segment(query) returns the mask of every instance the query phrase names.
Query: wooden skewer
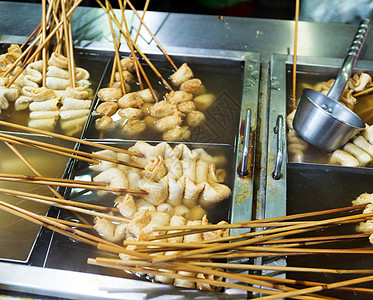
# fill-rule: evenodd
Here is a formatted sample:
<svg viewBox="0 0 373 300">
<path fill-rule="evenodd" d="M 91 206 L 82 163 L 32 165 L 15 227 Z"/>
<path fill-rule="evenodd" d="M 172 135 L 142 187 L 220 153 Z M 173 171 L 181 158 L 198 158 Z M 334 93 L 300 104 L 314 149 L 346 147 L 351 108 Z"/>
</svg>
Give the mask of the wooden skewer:
<svg viewBox="0 0 373 300">
<path fill-rule="evenodd" d="M 111 73 L 109 84 L 109 87 L 112 87 L 114 83 L 116 70 L 118 66 L 117 67 L 117 62 L 114 56 L 113 64 L 112 68 Z M 118 39 L 117 41 L 118 49 L 120 49 L 121 41 L 121 33 L 119 30 L 118 35 Z M 121 27 L 123 24 L 123 18 L 121 21 Z M 118 67 L 121 68 L 121 66 Z"/>
<path fill-rule="evenodd" d="M 334 253 L 341 254 L 367 254 L 371 255 L 373 254 L 373 250 L 365 249 L 330 249 L 304 248 L 282 247 L 273 247 L 265 246 L 267 247 L 251 246 L 247 246 L 243 247 L 240 247 L 234 248 L 240 250 L 253 251 L 274 252 L 272 253 L 278 252 L 283 253 L 281 252 L 292 253 L 300 253 L 323 254 L 336 254 Z"/>
<path fill-rule="evenodd" d="M 101 163 L 100 161 L 106 161 L 122 165 L 136 168 L 141 169 L 145 168 L 138 165 L 107 157 L 92 153 L 82 151 L 64 147 L 56 145 L 38 141 L 26 138 L 19 137 L 12 135 L 0 133 L 0 140 L 3 138 L 9 141 L 17 141 L 23 143 L 39 146 L 43 148 L 48 148 L 59 151 L 68 153 L 67 155 L 63 154 L 64 155 L 75 159 L 82 160 L 86 161 L 85 156 L 94 159 L 87 162 L 89 162 L 94 164 Z M 61 152 L 56 152 L 57 155 Z"/>
<path fill-rule="evenodd" d="M 30 162 L 11 144 L 6 142 L 6 144 L 24 163 L 32 172 L 38 176 L 42 176 Z M 83 224 L 90 225 L 90 223 L 82 216 L 78 213 L 77 212 L 73 212 L 73 213 Z M 64 200 L 64 199 L 60 193 L 55 189 L 51 186 L 48 186 L 49 190 L 58 198 Z"/>
<path fill-rule="evenodd" d="M 275 282 L 285 284 L 297 285 L 310 286 L 315 286 L 324 285 L 327 283 L 308 281 L 302 281 L 291 279 L 287 279 L 283 278 L 266 276 L 247 274 L 242 274 L 245 276 L 250 277 L 261 280 Z M 338 290 L 347 291 L 355 293 L 360 293 L 373 294 L 373 289 L 356 287 L 339 287 L 335 289 Z"/>
<path fill-rule="evenodd" d="M 42 130 L 25 126 L 4 121 L 0 120 L 0 125 L 1 125 L 21 130 L 23 130 L 40 134 L 54 137 L 59 138 L 65 140 L 83 144 L 98 148 L 110 150 L 138 157 L 143 157 L 143 155 L 134 151 L 130 151 L 102 144 L 91 142 L 90 141 L 72 137 L 67 136 L 55 133 Z"/>
<path fill-rule="evenodd" d="M 181 262 L 173 262 L 172 264 L 186 271 L 193 271 L 197 273 L 207 274 L 239 281 L 251 285 L 256 285 L 278 290 L 291 291 L 295 292 L 298 290 L 280 285 L 268 284 L 268 282 L 247 277 L 237 273 L 231 273 L 211 268 L 201 267 Z M 264 289 L 262 293 L 275 295 L 279 293 L 277 292 L 271 291 Z"/>
<path fill-rule="evenodd" d="M 266 241 L 258 244 L 266 245 L 275 244 L 301 243 L 304 244 L 308 242 L 319 242 L 317 241 L 329 242 L 347 240 L 355 239 L 360 238 L 365 238 L 370 236 L 370 233 L 365 233 L 361 234 L 340 235 L 332 236 L 322 236 L 308 237 L 302 238 L 282 239 Z"/>
<path fill-rule="evenodd" d="M 203 226 L 196 226 L 194 227 L 202 227 L 207 226 L 207 229 L 195 229 L 182 231 L 182 230 L 175 232 L 156 236 L 149 239 L 150 241 L 154 240 L 158 240 L 187 235 L 191 234 L 208 232 L 209 231 L 217 230 L 218 228 L 211 229 L 211 227 L 216 225 L 201 225 Z M 252 232 L 224 237 L 220 237 L 215 239 L 205 240 L 198 243 L 209 243 L 222 242 L 226 242 L 239 239 L 251 237 L 263 234 L 263 231 L 256 231 L 252 231 Z M 276 224 L 276 223 L 262 223 L 264 224 L 256 223 L 248 225 L 251 226 L 256 224 L 260 224 L 259 228 L 272 227 L 284 227 L 284 226 L 280 226 L 281 223 Z M 338 223 L 338 225 L 342 224 L 355 223 L 365 221 L 365 217 L 360 219 L 355 219 L 351 221 L 346 221 Z M 306 230 L 299 231 L 298 233 L 303 233 L 308 231 L 312 231 L 324 228 L 321 226 L 316 226 Z M 305 222 L 294 222 L 293 226 L 294 225 L 302 223 L 303 224 L 308 224 Z M 242 223 L 235 223 L 226 225 L 234 225 L 238 224 L 240 227 Z M 174 228 L 183 228 L 184 226 L 180 227 L 173 227 L 170 229 L 174 230 Z M 289 224 L 285 226 L 285 227 L 292 224 L 287 222 L 283 224 Z M 312 225 L 312 221 L 307 223 Z M 275 224 L 274 226 L 270 226 L 270 224 Z M 281 231 L 279 228 L 276 232 Z M 192 229 L 194 226 L 190 226 Z M 156 229 L 161 228 L 160 226 Z M 268 231 L 264 231 L 265 232 L 269 233 Z M 220 225 L 216 226 L 219 227 Z"/>
<path fill-rule="evenodd" d="M 144 21 L 145 15 L 147 11 L 150 1 L 151 0 L 146 0 L 146 2 L 144 6 L 142 18 L 141 16 L 142 23 L 141 21 L 138 29 L 134 40 L 134 43 L 137 43 L 137 40 L 139 36 L 142 25 Z"/>
<path fill-rule="evenodd" d="M 113 207 L 108 207 L 86 203 L 63 199 L 56 198 L 47 196 L 30 193 L 13 190 L 10 189 L 0 188 L 0 193 L 10 195 L 19 198 L 28 199 L 32 200 L 33 199 L 41 200 L 50 202 L 54 202 L 68 205 L 69 206 L 73 206 L 90 209 L 94 210 L 105 211 L 113 211 Z"/>
<path fill-rule="evenodd" d="M 0 173 L 0 178 L 3 179 L 8 179 L 6 178 L 15 179 L 21 179 L 27 181 L 43 181 L 47 182 L 47 181 L 63 183 L 80 184 L 84 185 L 103 186 L 107 186 L 108 183 L 102 182 L 85 181 L 81 180 L 76 180 L 60 178 L 56 178 L 40 176 L 21 175 L 17 174 L 10 174 Z"/>
<path fill-rule="evenodd" d="M 126 34 L 123 32 L 124 37 L 127 44 L 131 52 L 132 59 L 133 59 L 136 72 L 137 76 L 140 86 L 141 89 L 143 89 L 141 78 L 139 71 L 140 71 L 151 92 L 152 95 L 155 100 L 158 101 L 158 97 L 151 84 L 144 70 L 135 53 L 133 43 L 130 37 L 128 26 L 125 17 L 123 9 L 122 12 L 122 19 L 126 29 Z M 113 18 L 116 16 L 115 15 L 112 9 L 111 11 L 112 15 L 111 16 L 108 12 L 109 18 Z M 120 33 L 122 27 L 120 27 Z M 122 2 L 119 0 L 119 4 L 120 3 Z"/>
<path fill-rule="evenodd" d="M 8 174 L 8 177 L 4 177 L 0 176 L 0 180 L 6 181 L 19 182 L 31 184 L 49 185 L 56 186 L 84 189 L 93 190 L 98 190 L 116 193 L 126 194 L 128 193 L 132 194 L 145 195 L 148 193 L 143 190 L 135 190 L 119 188 L 105 186 L 88 184 L 90 183 L 89 181 L 87 184 L 77 183 L 70 183 L 61 181 L 56 177 L 54 181 L 52 180 L 34 180 L 27 178 L 17 178 Z"/>
<path fill-rule="evenodd" d="M 69 22 L 68 27 L 69 48 L 70 56 L 70 62 L 72 71 L 71 73 L 72 75 L 71 80 L 71 84 L 74 89 L 76 86 L 75 69 L 75 63 L 73 46 L 72 31 L 71 26 L 71 22 Z"/>
<path fill-rule="evenodd" d="M 299 0 L 296 0 L 295 19 L 294 39 L 294 46 L 293 65 L 293 71 L 292 88 L 293 106 L 293 110 L 296 109 L 296 80 L 297 60 L 297 49 L 298 33 L 299 13 L 299 7 L 300 5 Z"/>
<path fill-rule="evenodd" d="M 20 47 L 21 51 L 24 48 L 31 39 L 41 27 L 41 23 L 38 24 L 38 25 L 28 37 L 23 43 Z"/>
<path fill-rule="evenodd" d="M 270 294 L 277 294 L 278 292 L 261 288 L 258 288 L 239 284 L 216 280 L 204 279 L 191 276 L 181 275 L 175 271 L 182 270 L 190 271 L 187 267 L 190 265 L 185 264 L 177 266 L 168 265 L 161 268 L 173 270 L 176 272 L 166 272 L 157 270 L 158 266 L 154 266 L 145 262 L 135 262 L 136 264 L 132 267 L 128 266 L 126 262 L 122 260 L 102 258 L 97 258 L 95 259 L 89 258 L 87 262 L 91 264 L 113 268 L 119 269 L 123 269 L 135 272 L 143 272 L 154 275 L 158 275 L 187 280 L 194 282 L 197 282 L 209 284 L 216 286 L 226 287 L 245 290 L 252 292 Z M 254 279 L 247 280 L 247 277 L 241 276 L 241 274 L 231 273 L 226 277 L 233 277 L 242 279 L 245 281 L 253 281 L 260 282 L 263 286 L 267 286 L 273 288 L 289 290 L 294 291 L 295 289 L 282 286 L 276 286 L 272 284 L 267 284 L 267 282 Z M 220 273 L 216 276 L 225 278 L 221 273 L 226 274 L 225 272 L 221 272 L 206 268 L 197 267 L 200 272 L 196 273 L 211 274 Z M 321 298 L 306 298 L 308 299 L 319 299 Z M 194 269 L 196 267 L 192 266 L 190 267 Z M 298 298 L 301 299 L 307 299 L 305 298 Z M 143 266 L 145 267 L 138 267 Z"/>
<path fill-rule="evenodd" d="M 310 223 L 318 221 L 293 221 L 291 222 L 273 222 L 253 223 L 241 224 L 243 223 L 221 224 L 213 224 L 199 225 L 195 225 L 187 226 L 189 225 L 179 226 L 159 226 L 154 229 L 154 231 L 160 231 L 179 230 L 183 230 L 191 234 L 195 233 L 200 230 L 211 231 L 228 229 L 247 228 L 259 228 L 278 227 L 289 226 L 299 224 Z"/>
<path fill-rule="evenodd" d="M 42 42 L 34 53 L 30 56 L 29 60 L 25 65 L 26 68 L 27 64 L 31 62 L 41 50 L 50 40 L 56 33 L 59 28 L 62 24 L 64 22 L 60 21 L 50 33 L 46 38 L 44 42 Z M 41 33 L 20 56 L 15 61 L 12 65 L 2 76 L 4 77 L 8 75 L 18 64 L 27 53 L 42 37 Z M 77 0 L 67 14 L 70 17 L 76 8 L 83 0 Z M 22 67 L 21 69 L 12 79 L 8 84 L 7 87 L 9 87 L 18 77 L 22 72 Z"/>
<path fill-rule="evenodd" d="M 44 151 L 50 153 L 75 159 L 81 160 L 87 162 L 91 164 L 96 164 L 101 163 L 97 160 L 91 159 L 84 157 L 74 155 L 69 153 L 47 148 L 42 146 L 38 146 L 30 143 L 26 143 L 18 141 L 14 139 L 4 138 L 6 137 L 1 136 L 0 139 L 2 141 L 19 145 L 35 149 Z"/>
<path fill-rule="evenodd" d="M 370 88 L 363 90 L 364 91 L 354 93 L 352 96 L 357 97 L 363 95 L 369 94 L 369 93 L 373 92 L 373 87 L 370 87 Z"/>
<path fill-rule="evenodd" d="M 73 82 L 72 82 L 74 74 L 73 73 L 73 68 L 71 64 L 71 60 L 70 43 L 68 27 L 67 18 L 65 10 L 66 4 L 65 0 L 62 0 L 61 6 L 62 10 L 62 16 L 63 28 L 65 47 L 65 54 L 67 59 L 69 76 L 70 82 L 70 84 L 73 88 Z"/>
<path fill-rule="evenodd" d="M 193 282 L 197 282 L 209 284 L 216 286 L 220 286 L 223 287 L 240 289 L 252 292 L 263 292 L 263 289 L 255 288 L 249 286 L 238 284 L 221 281 L 212 280 L 204 279 L 188 276 L 183 275 L 176 273 L 153 270 L 153 269 L 137 267 L 123 266 L 115 263 L 103 262 L 98 258 L 94 259 L 89 257 L 86 263 L 99 266 L 112 268 L 122 270 L 129 270 L 127 271 L 146 273 L 154 275 L 166 276 L 171 278 L 175 278 L 193 281 Z"/>
<path fill-rule="evenodd" d="M 63 224 L 58 221 L 52 220 L 42 216 L 36 214 L 32 214 L 32 216 L 29 215 L 23 212 L 16 210 L 20 208 L 12 206 L 4 202 L 0 201 L 0 209 L 1 209 L 31 222 L 52 230 L 64 235 L 75 240 L 81 241 L 94 246 L 97 246 L 98 242 L 94 242 L 88 239 L 84 238 L 69 231 L 60 229 L 61 228 L 55 227 L 54 227 L 57 223 L 63 225 Z M 47 222 L 44 221 L 47 220 Z"/>
<path fill-rule="evenodd" d="M 329 284 L 308 288 L 296 291 L 293 291 L 282 293 L 282 295 L 268 296 L 262 297 L 256 299 L 265 300 L 273 300 L 277 299 L 290 297 L 312 293 L 325 290 L 334 289 L 340 287 L 348 286 L 361 283 L 373 281 L 373 276 L 365 276 L 367 277 L 356 278 L 351 280 L 347 280 Z"/>
<path fill-rule="evenodd" d="M 345 207 L 324 210 L 290 215 L 271 218 L 254 220 L 229 224 L 223 224 L 219 225 L 215 224 L 204 225 L 182 226 L 159 226 L 154 229 L 155 231 L 174 230 L 193 230 L 208 229 L 212 231 L 215 230 L 231 228 L 248 228 L 246 227 L 257 223 L 261 223 L 263 227 L 271 227 L 270 222 L 277 222 L 287 220 L 292 220 L 296 219 L 312 217 L 321 215 L 338 213 L 340 212 L 361 210 L 365 208 L 367 204 L 360 204 L 362 205 L 357 205 Z M 267 224 L 267 226 L 263 226 L 263 222 Z"/>
<path fill-rule="evenodd" d="M 137 65 L 138 65 L 140 71 L 143 76 L 146 83 L 152 95 L 152 97 L 156 100 L 154 101 L 159 101 L 159 98 L 148 78 L 145 72 L 145 71 L 142 66 L 137 57 L 138 56 L 134 56 L 134 60 L 135 60 Z"/>
<path fill-rule="evenodd" d="M 160 43 L 156 38 L 149 28 L 138 13 L 135 8 L 129 0 L 127 0 L 127 2 L 130 7 L 135 14 L 138 18 L 141 23 L 146 29 L 152 37 L 153 39 L 156 43 L 159 48 L 170 63 L 175 71 L 179 70 L 178 69 L 175 64 L 170 57 L 166 52 Z"/>
<path fill-rule="evenodd" d="M 254 242 L 264 241 L 294 234 L 294 231 L 298 229 L 306 229 L 312 226 L 317 226 L 326 225 L 338 222 L 346 221 L 361 218 L 367 218 L 373 216 L 373 213 L 368 213 L 364 214 L 360 214 L 351 216 L 329 219 L 316 222 L 314 225 L 306 224 L 300 224 L 292 226 L 285 227 L 285 232 L 283 227 L 269 230 L 261 231 L 262 234 L 269 234 L 267 235 L 258 237 L 247 240 L 240 241 L 222 245 L 200 249 L 185 251 L 172 255 L 166 255 L 155 257 L 151 260 L 155 263 L 161 261 L 165 261 L 180 257 L 188 256 L 190 255 L 207 253 L 216 252 L 221 250 L 232 249 L 243 246 L 247 246 L 256 243 Z"/>
<path fill-rule="evenodd" d="M 118 46 L 116 42 L 115 32 L 114 31 L 112 23 L 112 19 L 108 13 L 108 15 L 110 28 L 112 35 L 113 45 L 114 43 L 115 59 L 116 63 L 119 74 L 120 82 L 123 95 L 124 93 L 125 95 L 126 91 L 124 84 L 124 79 L 122 71 L 122 68 L 119 56 L 119 51 Z M 109 4 L 108 0 L 105 0 L 107 9 L 109 9 Z"/>
<path fill-rule="evenodd" d="M 44 87 L 46 86 L 46 82 L 47 62 L 47 58 L 46 47 L 43 47 L 42 52 L 42 86 Z M 42 0 L 42 21 L 41 19 L 42 27 L 42 43 L 44 43 L 46 38 L 46 21 L 47 23 L 46 16 L 46 0 Z"/>
<path fill-rule="evenodd" d="M 327 249 L 305 248 L 295 248 L 279 246 L 268 246 L 264 247 L 258 246 L 246 246 L 242 247 L 238 247 L 234 248 L 235 250 L 252 251 L 261 252 L 259 251 L 267 252 L 271 252 L 275 253 L 277 252 L 284 253 L 282 252 L 291 253 L 310 253 L 314 254 L 318 253 L 327 254 L 335 253 L 344 254 L 373 254 L 373 250 L 365 249 Z M 213 244 L 184 243 L 172 243 L 171 245 L 167 242 L 138 241 L 137 241 L 123 241 L 123 245 L 151 246 L 158 247 L 173 247 L 174 250 L 182 248 L 190 248 L 199 249 L 215 247 L 219 245 L 225 245 L 221 243 Z M 370 270 L 369 273 L 373 272 L 373 270 Z"/>
<path fill-rule="evenodd" d="M 146 259 L 150 259 L 149 255 L 143 253 L 139 253 L 135 251 L 125 249 L 125 248 L 96 236 L 87 233 L 60 223 L 60 222 L 55 221 L 20 208 L 2 201 L 0 201 L 0 208 L 9 212 L 17 215 L 25 219 L 38 224 L 67 236 L 71 237 L 74 239 L 81 240 L 93 245 L 98 246 L 98 244 L 102 244 L 107 245 L 111 249 L 115 249 L 119 250 L 123 253 L 131 256 Z M 48 226 L 50 225 L 55 226 L 55 227 Z"/>
<path fill-rule="evenodd" d="M 320 268 L 297 267 L 285 266 L 256 265 L 249 264 L 231 263 L 202 262 L 196 262 L 192 261 L 188 263 L 197 266 L 227 269 L 255 270 L 270 270 L 284 272 L 304 272 L 317 273 L 340 274 L 372 274 L 373 270 L 363 269 L 347 270 Z"/>
<path fill-rule="evenodd" d="M 142 51 L 138 48 L 138 46 L 134 44 L 134 46 L 137 51 L 144 59 L 149 66 L 162 82 L 170 91 L 173 91 L 173 89 L 163 77 L 158 71 L 155 67 Z"/>
<path fill-rule="evenodd" d="M 225 259 L 246 258 L 269 257 L 295 256 L 304 255 L 308 255 L 305 253 L 284 253 L 274 252 L 276 253 L 268 252 L 264 253 L 264 252 L 259 253 L 253 252 L 246 252 L 237 251 L 235 252 L 223 252 L 215 253 L 203 254 L 188 256 L 188 258 L 179 258 L 176 260 L 180 261 L 185 260 L 189 261 L 194 260 Z M 141 248 L 135 250 L 143 253 L 150 253 L 160 251 L 160 252 L 176 250 L 171 246 L 167 248 L 159 248 L 149 249 Z M 115 248 L 111 248 L 104 245 L 99 244 L 98 249 L 109 251 L 116 253 L 122 253 L 121 251 Z"/>
<path fill-rule="evenodd" d="M 136 46 L 138 45 L 133 44 L 133 45 L 137 51 L 144 59 L 149 66 L 166 87 L 171 91 L 173 90 L 172 88 L 162 76 L 151 62 L 146 56 L 146 55 L 141 52 L 141 50 Z M 101 0 L 96 0 L 96 1 L 104 10 L 107 14 L 111 16 L 112 19 L 122 33 L 125 38 L 127 38 L 125 31 L 121 28 L 120 24 L 115 15 L 111 15 L 109 11 L 107 10 L 105 6 L 104 7 L 100 1 Z"/>
<path fill-rule="evenodd" d="M 139 62 L 135 53 L 133 48 L 131 39 L 129 37 L 130 42 L 131 43 L 127 44 L 130 49 L 132 58 L 134 63 L 135 70 L 140 90 L 142 90 L 144 89 L 140 73 L 139 68 Z M 118 0 L 118 2 L 121 12 L 122 17 L 121 24 L 125 25 L 126 30 L 128 34 L 129 34 L 127 22 L 125 16 L 125 8 L 123 5 L 121 0 Z M 111 11 L 114 16 L 115 14 L 110 4 L 110 11 Z M 119 30 L 119 36 L 121 32 Z M 126 41 L 128 40 L 127 38 Z"/>
</svg>

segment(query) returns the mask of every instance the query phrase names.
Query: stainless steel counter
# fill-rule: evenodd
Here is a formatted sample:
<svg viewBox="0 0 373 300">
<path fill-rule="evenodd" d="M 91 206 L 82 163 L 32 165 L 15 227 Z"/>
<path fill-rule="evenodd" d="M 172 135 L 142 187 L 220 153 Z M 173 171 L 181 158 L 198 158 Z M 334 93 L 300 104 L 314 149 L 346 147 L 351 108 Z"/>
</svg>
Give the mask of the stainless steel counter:
<svg viewBox="0 0 373 300">
<path fill-rule="evenodd" d="M 266 187 L 270 172 L 267 168 L 268 129 L 274 125 L 268 123 L 270 84 L 273 78 L 270 77 L 270 63 L 272 54 L 292 55 L 293 51 L 294 21 L 242 18 L 195 15 L 148 12 L 145 21 L 165 48 L 170 51 L 179 48 L 187 48 L 241 51 L 261 53 L 261 77 L 260 81 L 257 134 L 256 161 L 255 169 L 260 180 L 256 181 L 254 190 L 255 208 L 266 207 Z M 130 280 L 87 274 L 5 263 L 0 263 L 0 288 L 58 296 L 77 298 L 144 299 L 151 293 L 158 299 L 179 299 L 184 297 L 233 298 L 242 298 L 243 294 L 212 294 L 184 291 L 170 287 L 145 283 L 140 289 Z M 356 30 L 356 25 L 326 24 L 299 22 L 298 56 L 307 57 L 323 57 L 344 58 Z M 0 2 L 0 41 L 9 41 L 22 42 L 40 22 L 40 5 L 34 4 Z M 89 44 L 93 47 L 108 47 L 111 37 L 106 15 L 101 9 L 79 7 L 73 17 L 73 37 L 81 45 Z M 370 32 L 359 59 L 364 60 L 373 60 L 373 33 Z M 156 48 L 154 42 L 146 31 L 142 29 L 139 43 L 143 50 Z M 271 216 L 284 211 L 284 206 L 280 210 L 268 204 L 268 210 L 258 209 L 253 211 L 256 218 Z M 127 12 L 127 19 L 135 33 L 138 23 L 132 12 Z M 70 293 L 64 292 L 57 285 L 61 281 L 69 285 Z M 43 287 L 34 279 L 40 277 L 44 282 Z"/>
</svg>

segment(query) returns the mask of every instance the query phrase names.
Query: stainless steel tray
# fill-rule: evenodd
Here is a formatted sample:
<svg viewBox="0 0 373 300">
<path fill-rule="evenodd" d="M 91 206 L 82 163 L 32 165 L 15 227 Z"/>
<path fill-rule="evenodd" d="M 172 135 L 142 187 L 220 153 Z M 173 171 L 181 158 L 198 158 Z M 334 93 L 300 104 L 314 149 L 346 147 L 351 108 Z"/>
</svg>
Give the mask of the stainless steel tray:
<svg viewBox="0 0 373 300">
<path fill-rule="evenodd" d="M 31 252 L 35 245 L 40 230 L 40 226 L 1 210 L 0 213 L 0 239 L 1 243 L 0 252 L 0 260 L 23 262 L 28 262 Z M 44 176 L 49 177 L 61 177 L 69 169 L 68 158 L 21 146 L 14 145 L 17 150 Z M 35 175 L 17 155 L 4 143 L 0 143 L 0 173 Z M 39 214 L 43 215 L 47 214 L 49 207 L 43 204 L 14 197 L 1 194 L 1 200 Z M 0 186 L 3 188 L 28 192 L 31 193 L 53 196 L 46 186 L 41 186 L 33 184 L 17 183 L 1 181 Z M 52 143 L 61 146 L 74 148 L 74 143 L 59 140 L 49 137 L 25 134 L 17 134 L 17 136 L 24 137 L 47 143 Z M 50 167 L 53 161 L 53 168 Z"/>
<path fill-rule="evenodd" d="M 240 82 L 238 94 L 237 105 L 233 108 L 235 112 L 234 118 L 224 116 L 228 122 L 234 123 L 234 127 L 225 128 L 219 124 L 219 134 L 228 142 L 223 144 L 228 148 L 231 161 L 230 168 L 231 176 L 230 180 L 233 188 L 232 197 L 230 201 L 231 209 L 228 217 L 232 223 L 251 219 L 254 184 L 255 133 L 257 129 L 258 95 L 260 71 L 260 54 L 232 51 L 221 51 L 206 49 L 178 49 L 174 48 L 169 54 L 195 63 L 204 61 L 209 63 L 216 62 L 226 66 L 235 66 Z M 85 259 L 79 259 L 79 263 L 73 265 L 80 256 L 93 257 L 97 254 L 96 250 L 57 235 L 53 240 L 49 238 L 51 234 L 49 230 L 43 229 L 30 257 L 29 264 L 37 268 L 23 267 L 33 274 L 50 274 L 50 281 L 48 285 L 41 281 L 31 282 L 30 278 L 18 276 L 19 268 L 14 268 L 10 265 L 0 263 L 0 267 L 6 268 L 9 273 L 9 279 L 4 281 L 7 287 L 16 290 L 29 291 L 51 295 L 67 295 L 71 297 L 82 297 L 82 293 L 73 288 L 69 292 L 69 287 L 57 288 L 60 276 L 68 276 L 82 279 L 81 289 L 85 290 L 84 297 L 89 297 L 113 299 L 126 297 L 124 291 L 130 291 L 134 294 L 133 298 L 141 298 L 144 291 L 151 294 L 158 288 L 167 299 L 171 299 L 176 295 L 184 295 L 184 291 L 170 286 L 164 286 L 157 284 L 152 284 L 149 291 L 149 282 L 121 278 L 124 274 L 120 272 L 115 274 L 116 278 L 110 276 L 117 284 L 108 288 L 106 285 L 107 279 L 104 275 L 106 271 L 101 268 L 87 267 Z M 242 162 L 242 157 L 247 109 L 251 109 L 251 120 L 246 126 L 251 134 L 250 154 L 248 160 L 248 176 L 238 176 L 238 167 Z M 90 288 L 90 284 L 83 281 L 87 276 L 96 280 L 99 290 Z M 222 298 L 231 297 L 232 291 L 228 290 L 222 293 L 213 293 L 215 298 Z M 84 49 L 84 51 L 92 50 L 96 55 L 100 55 L 100 51 L 108 49 Z M 211 293 L 192 291 L 193 295 L 210 295 Z M 82 137 L 87 138 L 86 132 L 89 132 L 89 124 L 87 123 Z M 246 298 L 246 293 L 238 292 L 238 298 Z M 137 285 L 136 291 L 131 290 L 133 285 Z M 149 51 L 149 55 L 155 55 L 156 52 Z M 125 142 L 117 137 L 116 142 Z M 218 144 L 217 140 L 210 141 L 214 144 Z M 72 174 L 69 169 L 66 173 L 68 175 Z M 224 107 L 227 112 L 230 108 Z M 113 293 L 109 291 L 116 291 L 119 293 Z M 225 75 L 220 71 L 221 76 Z"/>
<path fill-rule="evenodd" d="M 85 69 L 89 72 L 90 76 L 89 80 L 91 84 L 90 87 L 92 90 L 94 95 L 96 94 L 98 86 L 100 86 L 103 74 L 107 67 L 111 57 L 111 53 L 106 51 L 102 51 L 98 52 L 87 49 L 83 49 L 75 48 L 75 61 L 77 67 L 81 67 Z M 18 111 L 15 110 L 12 103 L 7 110 L 3 110 L 0 116 L 1 120 L 25 126 L 28 126 L 29 116 L 29 109 Z M 2 42 L 0 45 L 0 54 L 5 53 L 9 47 L 10 43 Z M 0 126 L 0 130 L 9 131 L 20 131 L 18 130 L 4 126 Z M 61 133 L 61 129 L 58 122 L 56 126 L 56 132 Z M 82 130 L 74 135 L 79 137 L 82 133 Z M 96 104 L 92 101 L 91 109 Z"/>
<path fill-rule="evenodd" d="M 372 192 L 373 168 L 354 168 L 315 163 L 298 163 L 290 162 L 287 156 L 286 123 L 286 116 L 291 110 L 291 104 L 290 97 L 292 89 L 292 56 L 278 55 L 273 55 L 271 61 L 270 109 L 269 114 L 270 126 L 268 144 L 269 144 L 268 157 L 266 207 L 262 210 L 266 218 L 290 214 L 347 206 L 351 206 L 351 201 L 363 192 Z M 328 255 L 302 256 L 268 260 L 264 259 L 261 263 L 267 264 L 299 266 L 343 269 L 360 267 L 371 268 L 370 257 L 366 255 L 346 255 L 342 256 Z M 337 75 L 339 67 L 342 63 L 342 59 L 324 58 L 298 57 L 297 68 L 300 80 L 311 77 L 314 83 L 331 79 Z M 333 282 L 351 278 L 347 276 L 342 277 L 337 275 L 325 274 L 312 275 L 311 273 L 283 273 L 276 276 L 285 276 L 299 280 L 305 280 L 327 282 Z M 336 229 L 340 235 L 342 230 L 345 234 L 356 233 L 353 225 L 346 225 L 345 227 L 330 229 L 314 233 L 315 235 L 336 234 Z M 329 296 L 345 299 L 369 299 L 369 296 L 345 292 L 330 292 Z M 338 244 L 338 247 L 371 247 L 367 238 Z M 355 72 L 367 71 L 372 74 L 373 66 L 372 62 L 358 61 L 355 68 Z M 273 173 L 276 167 L 276 158 L 278 153 L 282 153 L 283 159 L 279 169 L 281 176 L 275 180 Z M 273 131 L 279 119 L 282 119 L 281 130 Z M 301 84 L 298 88 L 298 94 L 301 95 Z"/>
</svg>

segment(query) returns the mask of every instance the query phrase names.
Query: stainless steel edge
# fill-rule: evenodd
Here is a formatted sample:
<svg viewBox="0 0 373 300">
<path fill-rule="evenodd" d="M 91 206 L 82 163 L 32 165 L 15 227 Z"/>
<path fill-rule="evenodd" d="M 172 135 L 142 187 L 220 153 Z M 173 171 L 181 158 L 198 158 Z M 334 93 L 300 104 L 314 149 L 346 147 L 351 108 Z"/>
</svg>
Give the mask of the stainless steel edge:
<svg viewBox="0 0 373 300">
<path fill-rule="evenodd" d="M 190 298 L 223 299 L 244 299 L 242 295 L 227 292 L 225 293 L 205 292 L 194 290 L 177 288 L 169 285 L 158 284 L 150 282 L 127 279 L 108 276 L 91 274 L 71 271 L 51 269 L 0 262 L 0 289 L 39 294 L 48 296 L 61 297 L 72 299 L 148 299 L 152 297 L 162 300 Z"/>
<path fill-rule="evenodd" d="M 283 115 L 285 128 L 283 131 L 286 136 L 286 75 L 285 68 L 286 56 L 277 57 L 277 55 L 273 55 L 271 59 L 270 86 L 269 118 L 268 141 L 268 152 L 267 156 L 268 160 L 266 179 L 267 177 L 266 187 L 265 218 L 278 217 L 276 216 L 286 215 L 286 166 L 287 156 L 285 151 L 283 159 L 284 162 L 281 168 L 281 178 L 277 180 L 273 178 L 273 173 L 276 164 L 277 142 L 277 135 L 274 130 L 277 118 L 279 115 Z M 284 138 L 284 149 L 286 149 L 286 138 Z"/>
<path fill-rule="evenodd" d="M 236 164 L 235 168 L 236 172 L 235 183 L 235 188 L 233 192 L 233 206 L 231 218 L 231 222 L 239 222 L 246 221 L 252 217 L 252 207 L 254 186 L 253 182 L 255 176 L 254 171 L 255 159 L 255 155 L 252 155 L 252 160 L 248 167 L 249 174 L 245 176 L 238 176 L 238 168 L 241 162 L 243 147 L 243 135 L 240 135 L 236 143 Z M 241 118 L 240 127 L 245 126 L 246 112 L 247 108 L 251 110 L 251 135 L 255 135 L 257 132 L 257 121 L 259 89 L 260 61 L 260 55 L 252 53 L 241 56 L 245 61 L 245 65 L 243 91 L 241 109 Z M 254 140 L 251 151 L 255 152 L 255 137 Z M 235 234 L 236 230 L 231 233 Z"/>
</svg>

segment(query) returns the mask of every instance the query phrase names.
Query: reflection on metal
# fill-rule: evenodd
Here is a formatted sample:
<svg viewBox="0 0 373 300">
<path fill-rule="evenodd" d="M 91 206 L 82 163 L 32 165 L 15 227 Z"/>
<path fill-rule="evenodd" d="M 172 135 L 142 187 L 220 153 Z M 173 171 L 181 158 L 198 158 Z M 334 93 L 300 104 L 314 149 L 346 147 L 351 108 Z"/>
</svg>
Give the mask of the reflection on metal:
<svg viewBox="0 0 373 300">
<path fill-rule="evenodd" d="M 245 176 L 249 173 L 248 168 L 249 151 L 250 147 L 250 139 L 251 119 L 251 110 L 247 108 L 246 112 L 245 125 L 244 134 L 243 147 L 242 158 L 241 167 L 239 171 L 241 176 Z"/>
<path fill-rule="evenodd" d="M 284 131 L 283 126 L 284 128 L 283 116 L 279 115 L 276 122 L 276 126 L 274 129 L 274 133 L 277 134 L 277 152 L 275 162 L 275 168 L 273 172 L 273 178 L 278 181 L 281 177 L 281 170 L 283 161 L 284 151 Z"/>
</svg>

